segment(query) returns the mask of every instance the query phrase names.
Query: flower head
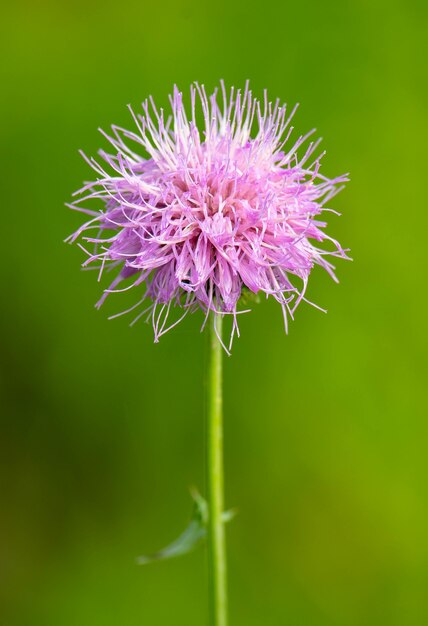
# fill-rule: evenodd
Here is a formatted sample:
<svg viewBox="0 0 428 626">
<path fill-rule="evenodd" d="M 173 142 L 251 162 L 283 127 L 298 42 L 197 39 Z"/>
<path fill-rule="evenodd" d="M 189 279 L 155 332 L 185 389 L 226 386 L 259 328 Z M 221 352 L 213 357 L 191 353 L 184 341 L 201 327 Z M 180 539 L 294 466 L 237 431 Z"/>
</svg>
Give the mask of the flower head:
<svg viewBox="0 0 428 626">
<path fill-rule="evenodd" d="M 153 321 L 155 341 L 189 312 L 198 309 L 233 315 L 232 337 L 237 327 L 240 299 L 244 292 L 263 293 L 276 299 L 283 309 L 285 324 L 303 297 L 313 265 L 320 265 L 334 278 L 334 267 L 326 257 L 347 257 L 341 246 L 324 232 L 325 222 L 318 219 L 326 204 L 340 189 L 347 177 L 327 178 L 320 173 L 320 156 L 313 158 L 320 141 L 306 143 L 314 130 L 290 143 L 291 122 L 295 109 L 287 114 L 287 106 L 269 102 L 266 91 L 262 103 L 253 97 L 247 83 L 244 92 L 226 89 L 221 82 L 221 89 L 208 96 L 204 88 L 196 84 L 190 89 L 190 109 L 186 112 L 181 93 L 176 87 L 170 101 L 172 114 L 165 118 L 163 109 L 158 110 L 151 98 L 143 103 L 141 115 L 132 114 L 136 127 L 133 132 L 112 125 L 111 135 L 103 133 L 113 147 L 113 154 L 99 151 L 104 164 L 83 156 L 99 176 L 75 194 L 78 198 L 69 206 L 92 216 L 69 240 L 81 238 L 91 246 L 85 266 L 96 265 L 101 275 L 106 268 L 117 268 L 117 275 L 96 306 L 101 305 L 109 293 L 135 288 L 139 295 L 135 310 L 148 298 L 151 305 L 138 313 L 136 320 L 146 313 Z M 181 318 L 168 322 L 169 312 L 176 307 L 182 308 Z M 86 202 L 96 200 L 101 207 L 96 210 L 86 209 Z M 328 241 L 329 251 L 317 246 Z M 198 127 L 198 117 L 202 119 L 202 131 Z M 125 279 L 127 287 L 118 287 Z"/>
</svg>

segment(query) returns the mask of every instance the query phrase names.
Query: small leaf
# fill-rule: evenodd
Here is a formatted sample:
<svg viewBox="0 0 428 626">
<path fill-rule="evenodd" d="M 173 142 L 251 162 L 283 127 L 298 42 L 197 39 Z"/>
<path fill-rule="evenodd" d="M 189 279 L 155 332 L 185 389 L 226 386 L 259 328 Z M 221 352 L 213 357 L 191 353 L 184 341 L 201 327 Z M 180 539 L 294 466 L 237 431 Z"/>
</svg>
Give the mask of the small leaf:
<svg viewBox="0 0 428 626">
<path fill-rule="evenodd" d="M 229 509 L 231 510 L 224 511 L 222 515 L 222 520 L 225 524 L 229 522 L 235 518 L 238 512 L 237 509 Z"/>
<path fill-rule="evenodd" d="M 188 526 L 185 530 L 177 539 L 162 550 L 151 555 L 142 555 L 136 560 L 140 564 L 146 564 L 160 560 L 164 560 L 177 557 L 191 552 L 206 534 L 206 527 L 208 519 L 208 505 L 206 501 L 196 490 L 192 490 L 191 494 L 194 502 L 193 512 L 191 520 Z"/>
<path fill-rule="evenodd" d="M 207 501 L 202 497 L 196 489 L 192 489 L 191 493 L 194 503 L 192 517 L 188 526 L 182 534 L 174 541 L 166 547 L 158 552 L 151 555 L 143 555 L 137 558 L 137 562 L 144 565 L 152 562 L 174 558 L 191 552 L 200 542 L 206 536 L 209 512 Z M 237 510 L 234 509 L 223 512 L 222 517 L 223 524 L 231 521 L 237 514 Z"/>
</svg>

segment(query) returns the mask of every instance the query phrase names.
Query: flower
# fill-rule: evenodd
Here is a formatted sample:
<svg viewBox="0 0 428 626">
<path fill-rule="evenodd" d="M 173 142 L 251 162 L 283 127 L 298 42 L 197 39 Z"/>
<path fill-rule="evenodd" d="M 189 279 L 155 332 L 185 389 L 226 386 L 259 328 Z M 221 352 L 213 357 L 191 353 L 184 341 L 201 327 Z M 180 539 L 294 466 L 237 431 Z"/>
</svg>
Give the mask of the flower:
<svg viewBox="0 0 428 626">
<path fill-rule="evenodd" d="M 142 104 L 142 115 L 137 115 L 130 109 L 136 128 L 133 132 L 113 125 L 110 136 L 101 131 L 113 147 L 113 154 L 98 152 L 106 165 L 82 155 L 99 176 L 76 193 L 77 199 L 69 206 L 92 216 L 69 240 L 81 238 L 92 246 L 87 259 L 83 266 L 94 264 L 99 268 L 99 277 L 108 266 L 120 270 L 97 304 L 101 306 L 108 294 L 136 287 L 140 294 L 137 304 L 123 313 L 143 307 L 143 300 L 150 299 L 150 306 L 139 312 L 135 321 L 145 314 L 153 320 L 155 341 L 190 312 L 202 307 L 207 316 L 210 311 L 233 316 L 231 339 L 238 329 L 237 318 L 242 294 L 261 292 L 276 299 L 283 309 L 285 324 L 305 295 L 309 276 L 314 265 L 320 265 L 336 280 L 333 266 L 327 257 L 347 257 L 341 246 L 324 232 L 325 222 L 319 219 L 320 212 L 329 210 L 325 205 L 341 188 L 346 176 L 329 179 L 320 173 L 320 155 L 310 163 L 320 139 L 302 148 L 314 131 L 300 137 L 287 147 L 293 128 L 289 125 L 297 107 L 287 114 L 287 106 L 269 102 L 266 91 L 262 102 L 253 97 L 247 82 L 244 92 L 227 89 L 221 81 L 221 89 L 208 96 L 203 86 L 196 83 L 190 88 L 190 115 L 185 109 L 181 92 L 175 87 L 170 100 L 172 115 L 165 117 L 163 109 L 158 110 L 152 98 Z M 182 309 L 181 317 L 168 324 L 169 314 L 176 306 Z M 95 200 L 103 207 L 96 210 L 86 208 L 86 202 Z M 330 251 L 316 246 L 328 241 Z M 198 128 L 197 117 L 202 117 L 202 133 Z M 129 284 L 124 288 L 117 288 L 124 279 Z"/>
</svg>

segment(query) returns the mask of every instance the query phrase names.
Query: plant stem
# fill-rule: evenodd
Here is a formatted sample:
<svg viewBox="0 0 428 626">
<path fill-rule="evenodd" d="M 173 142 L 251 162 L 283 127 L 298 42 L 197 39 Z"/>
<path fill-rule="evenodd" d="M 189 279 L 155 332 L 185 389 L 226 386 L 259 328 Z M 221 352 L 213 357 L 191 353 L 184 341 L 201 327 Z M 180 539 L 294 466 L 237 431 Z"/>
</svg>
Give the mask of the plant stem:
<svg viewBox="0 0 428 626">
<path fill-rule="evenodd" d="M 224 509 L 223 443 L 222 388 L 222 365 L 223 349 L 216 334 L 215 329 L 220 337 L 222 332 L 222 317 L 211 312 L 209 322 L 210 335 L 208 352 L 207 423 L 206 431 L 207 443 L 207 484 L 209 511 L 208 531 L 207 535 L 208 543 L 210 606 L 211 626 L 227 626 L 226 552 L 224 523 L 222 517 Z"/>
</svg>

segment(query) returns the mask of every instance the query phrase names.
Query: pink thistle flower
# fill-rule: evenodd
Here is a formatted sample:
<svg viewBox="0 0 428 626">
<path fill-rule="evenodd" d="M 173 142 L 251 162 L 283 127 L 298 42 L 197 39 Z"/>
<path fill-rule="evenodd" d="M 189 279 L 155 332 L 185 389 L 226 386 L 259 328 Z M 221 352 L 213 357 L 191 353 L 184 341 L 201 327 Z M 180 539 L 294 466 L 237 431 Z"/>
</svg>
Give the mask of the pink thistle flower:
<svg viewBox="0 0 428 626">
<path fill-rule="evenodd" d="M 304 296 L 313 265 L 320 265 L 336 280 L 334 269 L 328 257 L 348 258 L 341 246 L 324 232 L 325 222 L 318 218 L 328 202 L 341 188 L 347 177 L 327 178 L 320 173 L 320 155 L 310 162 L 321 140 L 305 145 L 313 130 L 287 146 L 293 129 L 290 125 L 296 107 L 287 115 L 287 106 L 269 102 L 265 91 L 263 103 L 253 97 L 247 82 L 244 92 L 226 89 L 222 81 L 219 105 L 218 90 L 208 97 L 203 86 L 196 84 L 190 90 L 190 115 L 185 108 L 178 88 L 170 98 L 172 114 L 165 119 L 163 109 L 158 110 L 151 98 L 143 103 L 141 115 L 132 114 L 136 128 L 133 132 L 112 125 L 112 135 L 104 134 L 113 147 L 114 153 L 98 152 L 106 165 L 82 155 L 99 176 L 74 194 L 79 198 L 69 206 L 93 216 L 69 240 L 81 238 L 92 246 L 91 252 L 81 246 L 89 256 L 83 267 L 95 264 L 101 276 L 106 266 L 120 270 L 96 306 L 101 306 L 108 294 L 134 288 L 141 289 L 141 296 L 133 307 L 118 315 L 143 307 L 143 300 L 150 299 L 150 306 L 139 312 L 134 322 L 145 314 L 153 321 L 155 341 L 190 312 L 202 307 L 207 316 L 210 311 L 233 316 L 231 341 L 236 330 L 240 299 L 243 293 L 263 293 L 276 299 L 282 307 L 285 325 Z M 168 324 L 171 307 L 182 308 L 181 317 Z M 94 211 L 84 208 L 86 201 L 101 201 L 103 208 Z M 203 132 L 197 126 L 198 108 L 203 112 Z M 330 251 L 317 246 L 328 241 Z M 124 279 L 129 279 L 126 288 L 118 288 Z"/>
</svg>

